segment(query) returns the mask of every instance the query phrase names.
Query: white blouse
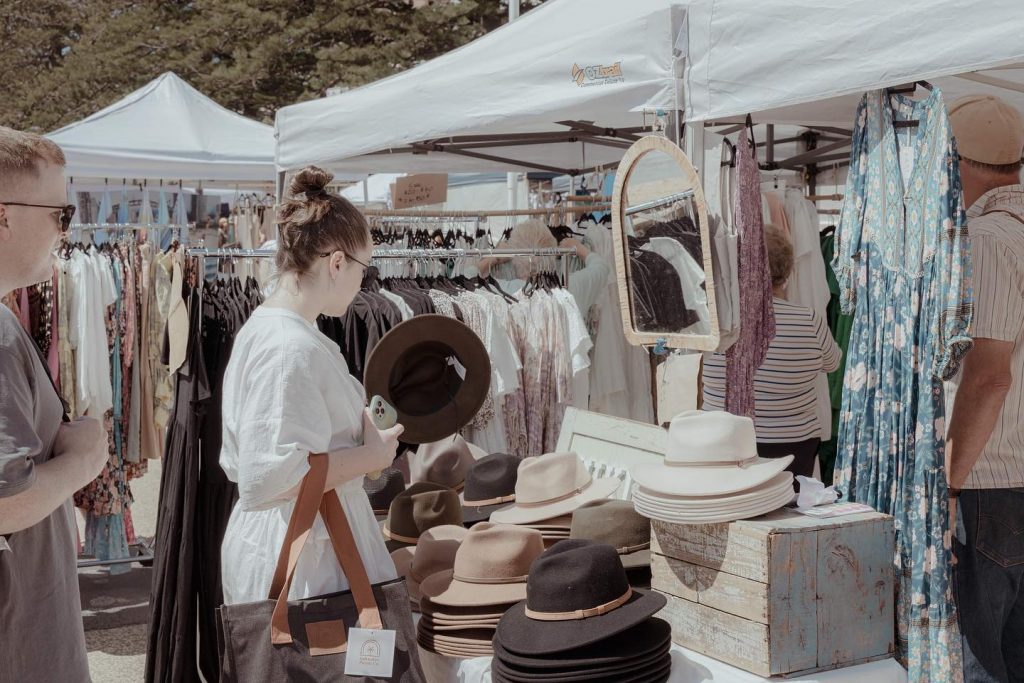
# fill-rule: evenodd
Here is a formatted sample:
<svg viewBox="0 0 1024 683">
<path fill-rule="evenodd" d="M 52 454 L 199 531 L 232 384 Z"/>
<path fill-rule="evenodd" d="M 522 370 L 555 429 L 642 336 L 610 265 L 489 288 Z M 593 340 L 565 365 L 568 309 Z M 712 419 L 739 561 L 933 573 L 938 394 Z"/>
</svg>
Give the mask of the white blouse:
<svg viewBox="0 0 1024 683">
<path fill-rule="evenodd" d="M 232 604 L 267 599 L 275 567 L 295 500 L 287 495 L 298 486 L 309 469 L 307 454 L 353 447 L 362 444 L 362 409 L 365 403 L 363 386 L 351 376 L 337 345 L 301 316 L 288 310 L 259 306 L 237 335 L 223 381 L 223 442 L 219 461 L 229 479 L 239 484 L 239 500 L 231 514 L 222 547 L 222 572 L 225 603 Z M 396 572 L 359 477 L 337 489 L 371 583 L 396 579 Z M 288 598 L 299 599 L 348 589 L 348 584 L 334 554 L 326 528 L 318 517 L 300 558 Z"/>
</svg>

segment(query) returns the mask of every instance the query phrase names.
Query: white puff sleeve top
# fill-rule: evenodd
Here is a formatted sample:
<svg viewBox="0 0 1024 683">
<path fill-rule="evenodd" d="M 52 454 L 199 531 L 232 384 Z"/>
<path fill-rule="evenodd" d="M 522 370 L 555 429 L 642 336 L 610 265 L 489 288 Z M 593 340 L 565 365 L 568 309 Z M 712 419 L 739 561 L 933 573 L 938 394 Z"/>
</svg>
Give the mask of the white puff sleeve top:
<svg viewBox="0 0 1024 683">
<path fill-rule="evenodd" d="M 229 604 L 265 600 L 293 506 L 297 488 L 309 468 L 308 454 L 354 447 L 362 443 L 362 411 L 365 401 L 363 386 L 352 377 L 337 345 L 301 316 L 286 309 L 258 307 L 237 335 L 223 381 L 223 442 L 219 462 L 229 478 L 239 485 L 239 500 L 231 514 L 222 547 L 224 601 Z M 375 583 L 393 579 L 397 575 L 359 477 L 337 489 L 370 580 Z M 344 590 L 349 586 L 336 559 L 325 527 L 318 517 L 299 562 L 289 597 L 296 599 Z"/>
</svg>

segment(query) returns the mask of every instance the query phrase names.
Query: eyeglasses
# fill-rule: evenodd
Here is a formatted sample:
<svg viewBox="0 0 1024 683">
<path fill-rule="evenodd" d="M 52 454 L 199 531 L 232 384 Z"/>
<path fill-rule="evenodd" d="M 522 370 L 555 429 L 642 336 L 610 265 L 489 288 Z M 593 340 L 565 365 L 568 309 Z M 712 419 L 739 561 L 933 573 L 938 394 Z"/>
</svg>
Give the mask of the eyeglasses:
<svg viewBox="0 0 1024 683">
<path fill-rule="evenodd" d="M 37 208 L 46 208 L 54 210 L 60 210 L 61 214 L 59 218 L 60 228 L 61 233 L 67 233 L 70 227 L 71 221 L 75 214 L 77 208 L 73 205 L 45 205 L 15 202 L 10 202 L 0 201 L 0 204 Z"/>
<path fill-rule="evenodd" d="M 347 258 L 364 267 L 364 271 L 370 267 L 370 265 L 348 254 L 345 254 Z M 326 258 L 331 256 L 333 252 L 328 252 L 326 253 L 320 253 L 319 256 L 321 258 Z"/>
</svg>

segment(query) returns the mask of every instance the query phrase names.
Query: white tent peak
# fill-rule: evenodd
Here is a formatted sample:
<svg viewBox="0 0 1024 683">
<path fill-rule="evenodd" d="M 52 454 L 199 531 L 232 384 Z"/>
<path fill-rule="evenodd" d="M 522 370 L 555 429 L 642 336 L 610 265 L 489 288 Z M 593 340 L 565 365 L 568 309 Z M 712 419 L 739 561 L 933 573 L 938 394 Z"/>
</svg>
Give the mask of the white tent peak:
<svg viewBox="0 0 1024 683">
<path fill-rule="evenodd" d="M 67 173 L 73 176 L 159 178 L 170 179 L 243 181 L 250 180 L 272 181 L 275 177 L 273 128 L 224 108 L 172 72 L 165 72 L 154 80 L 100 111 L 46 135 L 61 146 L 68 160 Z"/>
</svg>

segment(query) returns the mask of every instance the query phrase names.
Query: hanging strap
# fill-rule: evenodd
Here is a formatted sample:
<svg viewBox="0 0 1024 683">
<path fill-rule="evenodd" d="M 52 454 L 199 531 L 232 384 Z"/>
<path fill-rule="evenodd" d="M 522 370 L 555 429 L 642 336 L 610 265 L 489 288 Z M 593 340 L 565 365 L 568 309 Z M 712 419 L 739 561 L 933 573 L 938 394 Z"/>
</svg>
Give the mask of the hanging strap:
<svg viewBox="0 0 1024 683">
<path fill-rule="evenodd" d="M 325 454 L 309 454 L 310 470 L 303 479 L 280 553 L 271 586 L 269 599 L 276 601 L 271 622 L 272 643 L 280 645 L 293 643 L 288 620 L 288 596 L 300 555 L 319 511 L 323 519 L 339 563 L 348 580 L 359 617 L 359 623 L 363 628 L 378 629 L 383 628 L 380 615 L 366 571 L 354 540 L 348 520 L 335 490 L 325 493 L 329 457 Z M 339 621 L 335 626 L 343 631 L 335 635 L 335 642 L 345 643 L 344 624 Z"/>
</svg>

